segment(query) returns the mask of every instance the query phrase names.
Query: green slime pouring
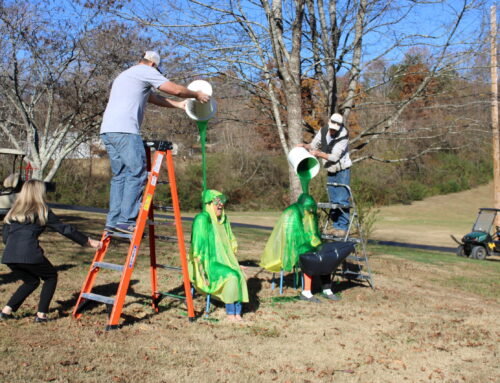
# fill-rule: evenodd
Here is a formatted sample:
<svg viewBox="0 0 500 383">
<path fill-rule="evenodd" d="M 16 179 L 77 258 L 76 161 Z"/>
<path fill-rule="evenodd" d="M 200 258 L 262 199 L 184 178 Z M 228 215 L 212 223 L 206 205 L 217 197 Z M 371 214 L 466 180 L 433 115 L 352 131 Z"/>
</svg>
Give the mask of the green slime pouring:
<svg viewBox="0 0 500 383">
<path fill-rule="evenodd" d="M 197 125 L 199 130 L 202 150 L 202 172 L 203 176 L 202 183 L 202 190 L 205 191 L 207 190 L 207 183 L 206 154 L 206 139 L 207 125 L 207 121 L 197 121 Z"/>
</svg>

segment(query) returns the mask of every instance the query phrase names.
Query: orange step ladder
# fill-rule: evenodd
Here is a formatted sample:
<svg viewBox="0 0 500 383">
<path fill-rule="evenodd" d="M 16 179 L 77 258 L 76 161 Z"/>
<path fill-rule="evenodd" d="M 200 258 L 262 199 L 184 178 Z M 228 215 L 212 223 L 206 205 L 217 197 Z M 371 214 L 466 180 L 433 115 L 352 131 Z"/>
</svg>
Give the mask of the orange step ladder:
<svg viewBox="0 0 500 383">
<path fill-rule="evenodd" d="M 134 267 L 146 225 L 149 225 L 150 265 L 152 296 L 152 306 L 156 313 L 159 309 L 158 304 L 163 295 L 174 295 L 159 292 L 157 282 L 157 267 L 174 268 L 157 264 L 156 259 L 155 240 L 176 240 L 178 244 L 184 288 L 189 320 L 193 321 L 195 316 L 187 263 L 186 252 L 173 162 L 172 143 L 167 141 L 150 141 L 145 143 L 149 174 L 136 224 L 136 229 L 132 235 L 104 232 L 102 238 L 102 248 L 97 250 L 73 312 L 73 318 L 80 318 L 84 307 L 90 300 L 106 304 L 108 308 L 112 306 L 106 330 L 117 329 Z M 122 272 L 118 288 L 114 298 L 92 293 L 93 288 L 97 275 L 102 268 Z M 154 208 L 173 211 L 174 215 L 177 237 L 170 237 L 155 235 Z M 123 239 L 131 239 L 126 259 L 123 265 L 103 262 L 112 238 Z M 170 187 L 172 202 L 172 208 L 153 205 L 153 199 L 157 184 L 168 183 Z M 166 161 L 168 182 L 158 180 L 164 159 Z M 152 148 L 156 149 L 153 160 L 151 162 L 151 152 Z"/>
</svg>

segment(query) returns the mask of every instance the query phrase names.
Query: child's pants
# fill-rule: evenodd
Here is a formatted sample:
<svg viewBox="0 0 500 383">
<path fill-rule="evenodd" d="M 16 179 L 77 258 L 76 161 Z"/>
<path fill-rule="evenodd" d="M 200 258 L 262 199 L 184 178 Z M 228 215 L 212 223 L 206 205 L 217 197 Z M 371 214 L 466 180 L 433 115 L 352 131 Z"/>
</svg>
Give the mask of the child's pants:
<svg viewBox="0 0 500 383">
<path fill-rule="evenodd" d="M 229 315 L 241 315 L 242 309 L 242 303 L 240 302 L 234 302 L 236 303 L 227 304 L 226 302 L 226 313 Z"/>
<path fill-rule="evenodd" d="M 15 312 L 25 300 L 40 284 L 40 278 L 44 281 L 39 299 L 38 312 L 44 313 L 48 313 L 50 304 L 56 288 L 57 282 L 57 271 L 53 265 L 46 259 L 45 259 L 44 263 L 36 264 L 30 264 L 10 263 L 6 265 L 13 271 L 15 276 L 21 279 L 23 283 L 16 291 L 10 299 L 7 304 Z"/>
</svg>

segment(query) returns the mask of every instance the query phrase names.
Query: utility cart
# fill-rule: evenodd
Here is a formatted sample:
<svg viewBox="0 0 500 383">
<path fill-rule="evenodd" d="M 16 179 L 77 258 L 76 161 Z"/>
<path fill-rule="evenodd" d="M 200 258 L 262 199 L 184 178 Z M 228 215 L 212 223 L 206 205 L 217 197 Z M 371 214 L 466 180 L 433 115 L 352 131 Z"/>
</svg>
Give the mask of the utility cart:
<svg viewBox="0 0 500 383">
<path fill-rule="evenodd" d="M 472 231 L 464 236 L 461 241 L 457 240 L 454 236 L 451 236 L 453 240 L 457 242 L 459 246 L 457 248 L 456 252 L 458 256 L 471 258 L 480 260 L 484 260 L 487 256 L 496 255 L 500 255 L 500 226 L 496 226 L 492 232 L 496 216 L 500 213 L 500 209 L 490 208 L 480 208 L 477 218 L 472 228 Z"/>
</svg>

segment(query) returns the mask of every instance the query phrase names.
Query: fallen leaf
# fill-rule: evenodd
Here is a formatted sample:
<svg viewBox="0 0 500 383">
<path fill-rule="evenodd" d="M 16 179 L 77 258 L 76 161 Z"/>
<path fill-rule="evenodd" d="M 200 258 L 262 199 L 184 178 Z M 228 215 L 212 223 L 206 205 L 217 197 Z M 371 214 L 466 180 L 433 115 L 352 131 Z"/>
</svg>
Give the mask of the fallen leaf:
<svg viewBox="0 0 500 383">
<path fill-rule="evenodd" d="M 346 370 L 341 370 L 341 372 L 352 374 L 356 373 L 355 372 L 354 370 L 350 369 L 344 369 Z"/>
</svg>

